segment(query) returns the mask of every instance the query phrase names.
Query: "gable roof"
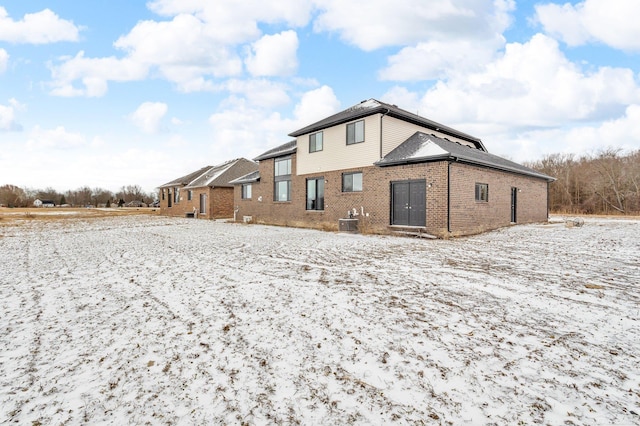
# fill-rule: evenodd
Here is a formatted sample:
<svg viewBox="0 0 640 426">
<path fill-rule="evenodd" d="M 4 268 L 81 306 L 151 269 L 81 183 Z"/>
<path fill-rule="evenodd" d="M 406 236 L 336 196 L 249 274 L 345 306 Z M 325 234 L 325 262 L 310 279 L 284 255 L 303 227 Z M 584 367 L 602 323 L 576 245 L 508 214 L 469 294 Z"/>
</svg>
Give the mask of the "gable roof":
<svg viewBox="0 0 640 426">
<path fill-rule="evenodd" d="M 230 181 L 246 174 L 249 172 L 255 171 L 259 168 L 256 163 L 250 160 L 243 158 L 237 158 L 212 167 L 207 170 L 188 184 L 185 188 L 210 187 L 231 187 Z"/>
<path fill-rule="evenodd" d="M 185 188 L 210 187 L 231 187 L 230 181 L 258 169 L 258 165 L 253 161 L 243 158 L 238 158 L 220 164 L 215 166 L 207 166 L 160 186 L 162 188 L 177 186 L 184 186 Z"/>
<path fill-rule="evenodd" d="M 551 181 L 556 179 L 504 158 L 459 143 L 421 132 L 417 132 L 389 153 L 382 159 L 374 164 L 381 167 L 405 164 L 447 160 L 452 160 L 470 164 L 477 165 Z"/>
<path fill-rule="evenodd" d="M 186 175 L 173 180 L 160 186 L 160 188 L 175 186 L 179 186 L 188 185 L 192 181 L 198 177 L 203 174 L 213 166 L 207 166 Z"/>
<path fill-rule="evenodd" d="M 295 137 L 314 132 L 333 126 L 379 113 L 405 121 L 467 141 L 471 142 L 480 149 L 487 151 L 480 139 L 454 129 L 449 127 L 399 108 L 395 105 L 387 104 L 374 99 L 369 99 L 331 116 L 300 129 L 289 134 L 289 136 Z"/>
<path fill-rule="evenodd" d="M 279 146 L 269 150 L 258 156 L 253 159 L 255 161 L 259 161 L 263 160 L 277 157 L 291 154 L 296 152 L 297 148 L 297 140 L 292 141 L 288 142 Z"/>
</svg>

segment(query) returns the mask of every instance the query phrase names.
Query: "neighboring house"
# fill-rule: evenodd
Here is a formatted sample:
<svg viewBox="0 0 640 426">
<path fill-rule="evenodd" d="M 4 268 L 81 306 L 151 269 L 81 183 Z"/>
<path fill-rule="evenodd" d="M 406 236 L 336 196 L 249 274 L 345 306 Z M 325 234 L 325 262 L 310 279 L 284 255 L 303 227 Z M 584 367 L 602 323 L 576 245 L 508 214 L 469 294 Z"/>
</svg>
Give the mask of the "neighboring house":
<svg viewBox="0 0 640 426">
<path fill-rule="evenodd" d="M 545 222 L 548 217 L 548 185 L 553 178 L 508 160 L 488 153 L 480 139 L 390 105 L 371 99 L 289 134 L 296 139 L 266 152 L 254 159 L 259 162 L 259 170 L 235 180 L 237 218 L 259 223 L 337 229 L 341 218 L 356 217 L 362 230 L 385 233 L 395 231 L 423 233 L 442 237 L 477 233 L 516 223 Z"/>
<path fill-rule="evenodd" d="M 229 182 L 234 179 L 257 170 L 258 165 L 254 162 L 243 158 L 239 158 L 214 166 L 208 166 L 160 186 L 159 200 L 160 214 L 175 216 L 192 216 L 211 219 L 218 218 L 231 218 L 234 214 L 233 186 Z"/>
<path fill-rule="evenodd" d="M 34 204 L 34 207 L 55 207 L 55 202 L 51 200 L 44 200 L 36 199 L 33 204 Z"/>
</svg>

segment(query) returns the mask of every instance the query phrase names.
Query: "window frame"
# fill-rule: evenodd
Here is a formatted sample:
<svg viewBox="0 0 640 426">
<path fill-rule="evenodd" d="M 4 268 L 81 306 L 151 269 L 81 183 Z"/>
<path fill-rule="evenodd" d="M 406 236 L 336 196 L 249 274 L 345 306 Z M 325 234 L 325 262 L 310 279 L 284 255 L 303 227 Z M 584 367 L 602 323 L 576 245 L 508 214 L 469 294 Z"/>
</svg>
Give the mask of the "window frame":
<svg viewBox="0 0 640 426">
<path fill-rule="evenodd" d="M 489 199 L 489 185 L 486 183 L 475 182 L 475 201 L 477 202 L 488 203 Z"/>
<path fill-rule="evenodd" d="M 365 142 L 365 120 L 359 120 L 346 124 L 346 145 L 352 145 Z M 361 132 L 361 140 L 358 139 L 358 125 L 360 122 L 362 127 Z M 349 132 L 350 127 L 353 127 L 353 141 L 350 141 Z"/>
<path fill-rule="evenodd" d="M 175 187 L 174 190 L 174 204 L 178 204 L 179 202 L 180 193 L 180 189 L 179 187 Z"/>
<path fill-rule="evenodd" d="M 316 132 L 309 135 L 309 153 L 323 151 L 323 131 L 318 131 L 320 132 Z M 318 135 L 320 136 L 319 141 L 319 147 L 318 144 Z"/>
<path fill-rule="evenodd" d="M 274 171 L 273 202 L 291 202 L 291 182 L 292 156 L 286 156 L 274 159 Z M 280 195 L 279 187 L 282 183 L 286 183 L 286 197 L 281 200 Z M 284 171 L 289 173 L 288 174 L 282 173 L 282 168 L 279 164 L 283 162 L 287 162 L 287 164 L 284 168 Z"/>
<path fill-rule="evenodd" d="M 307 178 L 305 188 L 305 196 L 306 204 L 305 209 L 308 211 L 324 211 L 325 189 L 325 182 L 324 177 L 315 177 L 313 178 Z M 310 184 L 313 184 L 314 196 L 313 198 L 309 198 L 310 194 Z"/>
<path fill-rule="evenodd" d="M 363 190 L 363 175 L 362 171 L 357 171 L 359 172 L 348 172 L 342 173 L 342 192 L 345 193 L 362 192 Z M 360 189 L 354 189 L 354 185 L 353 176 L 355 175 L 360 175 Z M 347 185 L 345 185 L 345 178 L 347 177 L 351 177 L 351 189 L 347 189 Z"/>
<path fill-rule="evenodd" d="M 245 200 L 253 198 L 252 197 L 252 185 L 251 183 L 241 184 L 241 199 L 245 199 Z"/>
<path fill-rule="evenodd" d="M 187 195 L 188 201 L 192 201 L 193 192 L 192 190 L 188 190 Z"/>
</svg>

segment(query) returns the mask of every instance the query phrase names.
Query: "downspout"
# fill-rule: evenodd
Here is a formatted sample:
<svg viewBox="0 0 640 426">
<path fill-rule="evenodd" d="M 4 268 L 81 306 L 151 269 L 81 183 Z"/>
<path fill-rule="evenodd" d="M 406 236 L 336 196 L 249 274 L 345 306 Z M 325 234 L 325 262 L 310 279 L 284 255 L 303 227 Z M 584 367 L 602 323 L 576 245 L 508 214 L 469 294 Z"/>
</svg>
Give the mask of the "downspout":
<svg viewBox="0 0 640 426">
<path fill-rule="evenodd" d="M 450 159 L 447 163 L 447 217 L 447 232 L 451 234 L 451 219 L 450 215 L 451 205 L 450 189 L 451 185 L 450 178 L 450 171 L 451 161 Z"/>
<path fill-rule="evenodd" d="M 383 157 L 383 119 L 390 111 L 390 109 L 388 107 L 387 110 L 380 118 L 380 154 L 379 158 L 382 159 Z"/>
<path fill-rule="evenodd" d="M 547 181 L 547 221 L 549 221 L 550 213 L 550 181 Z"/>
</svg>

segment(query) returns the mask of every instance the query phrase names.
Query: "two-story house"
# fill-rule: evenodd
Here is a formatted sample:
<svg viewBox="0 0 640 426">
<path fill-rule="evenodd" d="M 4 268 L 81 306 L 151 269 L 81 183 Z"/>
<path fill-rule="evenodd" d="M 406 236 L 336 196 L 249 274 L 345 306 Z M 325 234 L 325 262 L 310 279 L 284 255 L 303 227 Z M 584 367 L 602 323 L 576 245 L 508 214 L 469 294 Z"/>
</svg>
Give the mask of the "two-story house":
<svg viewBox="0 0 640 426">
<path fill-rule="evenodd" d="M 259 164 L 258 171 L 235 180 L 235 202 L 238 216 L 259 223 L 338 229 L 339 218 L 356 217 L 361 230 L 384 233 L 396 230 L 424 233 L 441 237 L 476 233 L 516 223 L 544 222 L 548 216 L 548 184 L 553 178 L 503 158 L 488 153 L 480 139 L 385 103 L 370 99 L 289 134 L 296 139 L 254 158 Z"/>
</svg>

